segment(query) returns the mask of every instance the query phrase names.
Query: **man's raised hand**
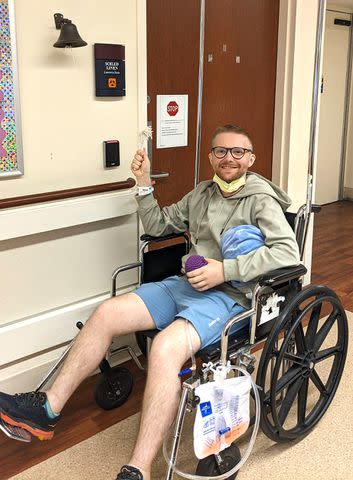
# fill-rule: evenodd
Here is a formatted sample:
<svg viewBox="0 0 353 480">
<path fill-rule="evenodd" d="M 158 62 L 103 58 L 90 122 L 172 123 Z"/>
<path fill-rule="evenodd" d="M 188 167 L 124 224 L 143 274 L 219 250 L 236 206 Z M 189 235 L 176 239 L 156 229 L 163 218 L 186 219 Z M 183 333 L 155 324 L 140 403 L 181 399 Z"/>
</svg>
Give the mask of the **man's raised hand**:
<svg viewBox="0 0 353 480">
<path fill-rule="evenodd" d="M 147 186 L 151 185 L 150 172 L 151 164 L 150 166 L 150 161 L 147 154 L 145 150 L 137 150 L 132 161 L 131 166 L 131 170 L 133 174 L 136 178 L 139 186 Z"/>
</svg>

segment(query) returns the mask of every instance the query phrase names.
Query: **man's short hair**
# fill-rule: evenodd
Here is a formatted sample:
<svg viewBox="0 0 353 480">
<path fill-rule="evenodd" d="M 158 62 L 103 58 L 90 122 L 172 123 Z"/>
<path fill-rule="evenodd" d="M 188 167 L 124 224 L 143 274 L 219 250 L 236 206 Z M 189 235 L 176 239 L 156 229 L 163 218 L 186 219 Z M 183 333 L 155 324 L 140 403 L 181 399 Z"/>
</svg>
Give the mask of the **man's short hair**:
<svg viewBox="0 0 353 480">
<path fill-rule="evenodd" d="M 251 148 L 253 148 L 253 142 L 251 137 L 247 130 L 239 126 L 230 124 L 228 124 L 217 128 L 214 133 L 212 137 L 212 145 L 216 136 L 222 133 L 233 133 L 240 134 L 246 137 L 249 141 L 251 145 Z"/>
</svg>

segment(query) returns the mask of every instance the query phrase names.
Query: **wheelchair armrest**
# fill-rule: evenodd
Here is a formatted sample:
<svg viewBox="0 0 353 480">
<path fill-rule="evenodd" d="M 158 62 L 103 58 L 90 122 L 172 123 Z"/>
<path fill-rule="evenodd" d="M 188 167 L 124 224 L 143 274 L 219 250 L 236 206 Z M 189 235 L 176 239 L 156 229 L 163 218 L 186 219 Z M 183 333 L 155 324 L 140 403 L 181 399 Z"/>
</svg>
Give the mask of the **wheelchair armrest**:
<svg viewBox="0 0 353 480">
<path fill-rule="evenodd" d="M 142 267 L 142 262 L 134 262 L 134 263 L 123 265 L 115 269 L 112 274 L 111 295 L 112 297 L 116 296 L 116 286 L 117 276 L 122 272 L 130 270 L 134 268 L 138 268 Z"/>
<path fill-rule="evenodd" d="M 149 242 L 153 241 L 154 242 L 164 241 L 167 240 L 181 237 L 188 238 L 188 236 L 186 232 L 181 232 L 183 233 L 174 233 L 163 236 L 156 237 L 145 234 L 141 235 L 140 240 L 142 241 Z"/>
<path fill-rule="evenodd" d="M 304 265 L 300 264 L 300 265 L 282 268 L 271 271 L 263 275 L 259 278 L 257 283 L 261 286 L 267 286 L 271 287 L 280 284 L 284 283 L 291 280 L 296 279 L 306 274 L 307 270 Z"/>
</svg>

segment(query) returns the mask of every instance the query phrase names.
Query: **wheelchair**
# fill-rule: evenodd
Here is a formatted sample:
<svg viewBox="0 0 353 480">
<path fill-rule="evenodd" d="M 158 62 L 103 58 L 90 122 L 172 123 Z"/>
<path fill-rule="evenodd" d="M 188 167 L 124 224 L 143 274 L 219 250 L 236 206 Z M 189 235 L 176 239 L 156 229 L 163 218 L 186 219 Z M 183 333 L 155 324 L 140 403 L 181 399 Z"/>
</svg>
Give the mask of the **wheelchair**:
<svg viewBox="0 0 353 480">
<path fill-rule="evenodd" d="M 220 342 L 197 352 L 202 366 L 191 374 L 190 378 L 182 382 L 182 392 L 168 464 L 167 480 L 172 479 L 175 471 L 182 427 L 186 411 L 195 410 L 199 402 L 194 389 L 202 383 L 209 381 L 212 375 L 207 365 L 233 365 L 251 374 L 256 370 L 254 351 L 262 349 L 255 380 L 260 401 L 260 427 L 267 437 L 276 442 L 291 442 L 305 437 L 318 423 L 333 400 L 344 369 L 348 343 L 348 330 L 347 317 L 338 297 L 329 287 L 317 285 L 302 286 L 302 279 L 307 271 L 303 264 L 275 270 L 260 276 L 254 289 L 249 309 L 229 320 L 223 329 Z M 157 238 L 146 235 L 141 236 L 140 261 L 116 268 L 112 275 L 112 296 L 116 295 L 117 278 L 120 273 L 132 269 L 140 269 L 139 278 L 140 283 L 162 280 L 181 271 L 181 258 L 190 250 L 190 241 L 186 232 Z M 131 373 L 124 367 L 109 367 L 109 354 L 127 350 L 140 369 L 145 369 L 129 345 L 109 352 L 99 366 L 103 374 L 99 379 L 95 389 L 95 399 L 98 405 L 105 409 L 116 408 L 126 401 L 132 389 L 133 381 Z M 240 462 L 240 451 L 235 443 L 215 456 L 211 455 L 199 461 L 194 478 L 208 477 L 235 478 L 237 471 L 227 477 L 227 472 L 233 471 Z M 294 230 L 302 259 L 310 214 L 320 211 L 320 207 L 303 205 L 296 214 L 286 212 L 286 218 Z M 148 358 L 149 345 L 158 331 L 154 330 L 136 333 L 136 339 L 142 353 Z M 9 437 L 27 442 L 31 440 L 29 432 L 3 423 L 0 427 Z M 72 346 L 74 339 L 35 390 L 41 390 L 61 364 Z M 233 335 L 229 334 L 233 325 L 249 317 L 249 324 Z M 309 397 L 309 387 L 314 390 L 314 396 Z M 320 365 L 325 365 L 325 372 L 321 374 Z M 82 328 L 82 323 L 78 322 L 77 327 Z M 163 245 L 157 249 L 152 247 Z"/>
<path fill-rule="evenodd" d="M 250 374 L 254 373 L 256 360 L 253 352 L 262 347 L 255 380 L 258 389 L 261 407 L 259 424 L 265 435 L 275 442 L 289 442 L 302 439 L 315 427 L 325 413 L 335 396 L 344 368 L 348 344 L 348 328 L 347 317 L 338 297 L 329 287 L 318 285 L 310 285 L 303 288 L 303 277 L 308 270 L 302 264 L 293 267 L 283 268 L 268 272 L 259 278 L 253 292 L 250 309 L 230 319 L 223 329 L 220 342 L 197 352 L 203 366 L 182 383 L 182 392 L 171 449 L 170 457 L 165 455 L 168 465 L 167 480 L 173 479 L 174 472 L 181 473 L 175 468 L 185 413 L 196 408 L 199 400 L 195 394 L 195 387 L 210 380 L 209 365 L 223 365 L 229 364 L 241 367 Z M 116 279 L 121 272 L 134 268 L 140 268 L 140 283 L 158 281 L 175 274 L 180 274 L 182 256 L 189 252 L 190 242 L 186 232 L 157 238 L 143 234 L 139 262 L 120 267 L 112 273 L 112 297 L 116 291 Z M 240 452 L 235 443 L 217 455 L 212 455 L 199 461 L 194 479 L 204 477 L 236 478 L 237 472 L 228 477 L 225 473 L 232 470 L 240 461 Z M 295 233 L 302 261 L 310 214 L 321 211 L 318 205 L 303 205 L 296 214 L 286 212 L 286 218 Z M 136 339 L 141 351 L 148 358 L 149 347 L 158 330 L 137 332 Z M 232 325 L 247 318 L 251 319 L 248 324 L 234 335 L 230 334 Z M 161 249 L 149 249 L 152 245 L 163 244 Z M 165 241 L 172 241 L 172 245 L 164 246 Z M 315 391 L 309 398 L 309 387 Z M 179 239 L 182 243 L 175 243 Z"/>
</svg>

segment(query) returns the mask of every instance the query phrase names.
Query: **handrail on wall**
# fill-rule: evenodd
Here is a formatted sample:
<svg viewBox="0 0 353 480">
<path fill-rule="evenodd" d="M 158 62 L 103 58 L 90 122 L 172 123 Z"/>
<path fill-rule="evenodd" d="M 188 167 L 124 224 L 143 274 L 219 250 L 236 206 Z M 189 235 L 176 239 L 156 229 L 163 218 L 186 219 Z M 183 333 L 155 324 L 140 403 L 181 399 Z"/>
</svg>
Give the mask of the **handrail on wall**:
<svg viewBox="0 0 353 480">
<path fill-rule="evenodd" d="M 0 209 L 10 208 L 39 203 L 76 197 L 119 190 L 128 189 L 135 186 L 135 180 L 131 178 L 126 179 L 128 180 L 116 182 L 82 187 L 78 187 L 70 189 L 47 192 L 3 199 L 0 199 Z"/>
</svg>

